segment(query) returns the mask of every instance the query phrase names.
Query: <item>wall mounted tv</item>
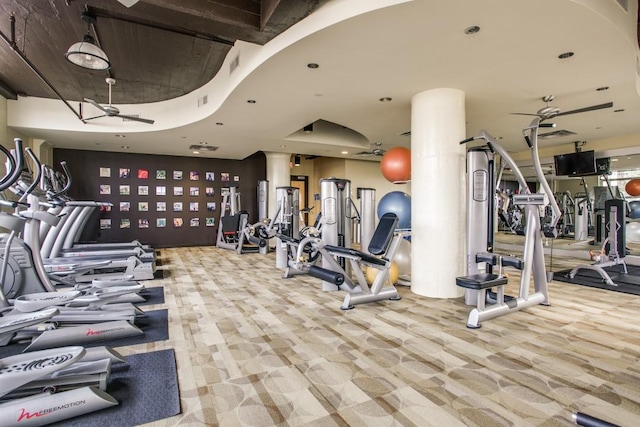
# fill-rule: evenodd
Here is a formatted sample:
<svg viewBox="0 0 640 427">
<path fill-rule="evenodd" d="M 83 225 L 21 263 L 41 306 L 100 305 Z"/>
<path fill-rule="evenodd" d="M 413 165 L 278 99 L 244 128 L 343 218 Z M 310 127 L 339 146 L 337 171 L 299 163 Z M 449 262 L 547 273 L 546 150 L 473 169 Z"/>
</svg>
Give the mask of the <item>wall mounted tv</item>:
<svg viewBox="0 0 640 427">
<path fill-rule="evenodd" d="M 591 151 L 584 151 L 554 156 L 555 171 L 556 176 L 576 176 L 597 175 L 598 173 L 596 165 L 595 153 L 592 149 Z"/>
</svg>

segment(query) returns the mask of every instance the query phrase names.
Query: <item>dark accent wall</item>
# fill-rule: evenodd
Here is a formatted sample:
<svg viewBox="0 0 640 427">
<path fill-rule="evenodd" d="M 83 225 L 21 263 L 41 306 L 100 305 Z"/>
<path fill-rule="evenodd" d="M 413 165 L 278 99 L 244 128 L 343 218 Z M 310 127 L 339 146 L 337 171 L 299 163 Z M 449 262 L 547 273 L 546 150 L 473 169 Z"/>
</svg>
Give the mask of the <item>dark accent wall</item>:
<svg viewBox="0 0 640 427">
<path fill-rule="evenodd" d="M 119 242 L 138 240 L 156 247 L 168 247 L 210 245 L 215 244 L 222 205 L 222 188 L 236 185 L 241 195 L 241 208 L 249 212 L 251 221 L 257 221 L 257 181 L 266 179 L 266 159 L 263 153 L 259 152 L 243 160 L 235 160 L 120 153 L 82 150 L 53 149 L 54 169 L 60 170 L 60 161 L 66 161 L 72 177 L 72 184 L 68 194 L 75 200 L 95 200 L 113 203 L 111 209 L 94 213 L 81 236 L 82 241 Z M 121 186 L 129 186 L 129 195 L 121 194 Z M 158 211 L 158 202 L 166 204 L 166 211 Z M 174 211 L 174 203 L 182 203 L 182 211 Z M 182 172 L 182 179 L 174 179 L 174 171 Z M 182 219 L 182 227 L 177 227 L 174 223 L 175 218 Z M 182 187 L 182 196 L 174 193 L 175 187 Z M 129 211 L 121 210 L 121 204 L 129 203 Z M 207 179 L 208 173 L 213 172 L 213 181 Z M 159 226 L 158 221 L 164 219 L 165 227 Z M 159 171 L 164 171 L 165 178 L 161 180 Z M 210 209 L 210 203 L 215 203 L 215 210 Z M 121 174 L 121 170 L 128 170 L 129 174 Z M 222 181 L 225 173 L 229 181 Z M 162 186 L 166 192 L 162 196 Z M 148 194 L 144 194 L 145 186 Z"/>
</svg>

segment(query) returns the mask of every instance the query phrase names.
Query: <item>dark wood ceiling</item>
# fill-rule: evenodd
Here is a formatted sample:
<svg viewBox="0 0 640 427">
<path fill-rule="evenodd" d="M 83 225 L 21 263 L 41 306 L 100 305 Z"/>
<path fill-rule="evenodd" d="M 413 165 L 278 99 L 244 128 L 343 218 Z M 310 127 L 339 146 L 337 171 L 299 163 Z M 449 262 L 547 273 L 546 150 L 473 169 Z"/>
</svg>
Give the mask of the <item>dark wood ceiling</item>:
<svg viewBox="0 0 640 427">
<path fill-rule="evenodd" d="M 212 79 L 219 72 L 226 55 L 236 40 L 264 44 L 312 12 L 325 0 L 141 0 L 128 9 L 117 0 L 2 0 L 0 4 L 0 30 L 4 41 L 0 40 L 0 92 L 5 98 L 14 99 L 18 96 L 57 98 L 56 92 L 70 102 L 90 98 L 102 103 L 107 101 L 108 88 L 104 78 L 111 77 L 117 80 L 113 89 L 113 102 L 117 104 L 151 102 L 169 99 L 189 93 Z M 87 23 L 80 18 L 84 11 L 96 17 L 96 22 L 90 31 L 107 54 L 111 63 L 111 69 L 107 71 L 87 70 L 69 63 L 63 55 L 73 43 L 80 41 L 87 32 Z M 56 90 L 51 89 L 26 62 L 31 64 Z M 15 18 L 14 30 L 11 23 L 12 14 Z"/>
</svg>

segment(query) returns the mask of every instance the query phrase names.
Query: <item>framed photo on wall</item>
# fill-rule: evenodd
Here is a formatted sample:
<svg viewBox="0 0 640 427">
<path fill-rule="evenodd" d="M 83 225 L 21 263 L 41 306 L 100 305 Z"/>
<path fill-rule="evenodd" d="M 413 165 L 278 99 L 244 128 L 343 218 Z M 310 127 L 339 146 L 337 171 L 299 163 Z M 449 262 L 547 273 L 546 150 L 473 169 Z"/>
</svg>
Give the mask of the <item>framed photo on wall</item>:
<svg viewBox="0 0 640 427">
<path fill-rule="evenodd" d="M 156 202 L 156 211 L 158 212 L 162 212 L 166 211 L 166 202 L 162 201 L 163 202 Z"/>
<path fill-rule="evenodd" d="M 173 173 L 173 179 L 176 180 L 182 180 L 183 178 L 183 172 L 180 170 L 174 170 Z"/>
<path fill-rule="evenodd" d="M 156 170 L 156 179 L 161 180 L 165 180 L 166 178 L 166 170 Z"/>
<path fill-rule="evenodd" d="M 107 178 L 111 177 L 111 168 L 107 167 L 100 167 L 99 170 L 99 177 L 103 177 Z"/>
<path fill-rule="evenodd" d="M 156 227 L 161 228 L 162 228 L 166 227 L 166 218 L 157 218 L 156 221 Z"/>
</svg>

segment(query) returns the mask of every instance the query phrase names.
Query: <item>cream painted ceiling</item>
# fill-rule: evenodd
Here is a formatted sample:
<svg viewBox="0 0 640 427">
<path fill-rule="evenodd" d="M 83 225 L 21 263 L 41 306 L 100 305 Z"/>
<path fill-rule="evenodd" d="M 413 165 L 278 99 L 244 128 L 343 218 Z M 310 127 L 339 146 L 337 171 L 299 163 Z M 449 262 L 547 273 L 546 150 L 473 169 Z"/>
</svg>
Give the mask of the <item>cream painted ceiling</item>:
<svg viewBox="0 0 640 427">
<path fill-rule="evenodd" d="M 571 152 L 574 141 L 601 141 L 629 135 L 640 135 L 639 61 L 637 32 L 638 0 L 629 0 L 626 12 L 618 0 L 413 0 L 329 0 L 320 4 L 305 18 L 263 45 L 239 41 L 231 48 L 215 79 L 186 95 L 164 102 L 118 105 L 124 113 L 155 119 L 153 126 L 106 117 L 83 124 L 59 101 L 27 97 L 8 102 L 9 124 L 27 136 L 44 139 L 55 147 L 194 156 L 189 147 L 194 144 L 218 145 L 218 151 L 197 155 L 221 158 L 243 158 L 258 150 L 336 157 L 354 157 L 354 153 L 375 147 L 411 146 L 411 96 L 435 88 L 456 88 L 465 92 L 467 132 L 469 137 L 484 129 L 501 138 L 510 151 L 526 151 L 521 129 L 529 123 L 532 117 L 510 114 L 514 112 L 533 113 L 546 105 L 541 98 L 552 93 L 556 98 L 551 104 L 566 111 L 612 102 L 614 107 L 555 118 L 556 130 L 569 130 L 573 135 L 541 141 L 542 148 L 561 146 Z M 304 134 L 301 128 L 319 120 L 336 124 L 328 133 Z M 105 77 L 89 71 L 86 76 L 99 88 Z M 464 31 L 475 25 L 481 30 L 471 35 Z M 120 94 L 117 82 L 112 96 L 117 101 Z M 565 52 L 574 52 L 569 59 L 558 58 Z"/>
</svg>

